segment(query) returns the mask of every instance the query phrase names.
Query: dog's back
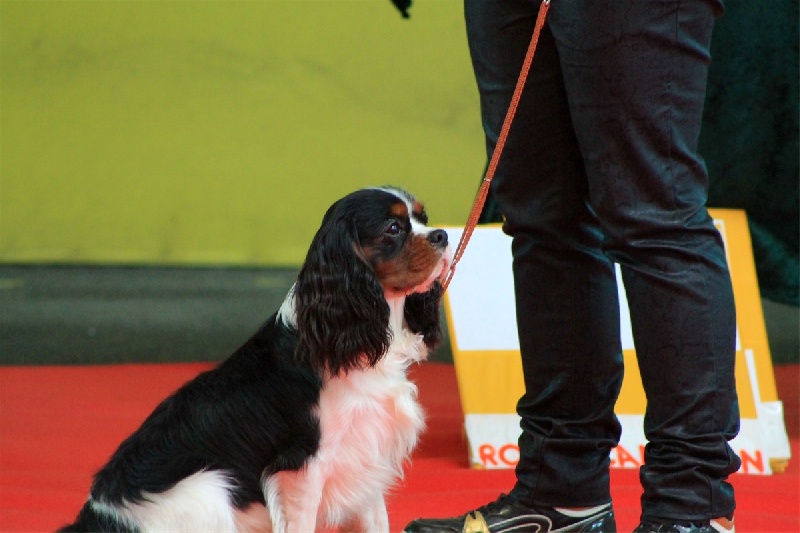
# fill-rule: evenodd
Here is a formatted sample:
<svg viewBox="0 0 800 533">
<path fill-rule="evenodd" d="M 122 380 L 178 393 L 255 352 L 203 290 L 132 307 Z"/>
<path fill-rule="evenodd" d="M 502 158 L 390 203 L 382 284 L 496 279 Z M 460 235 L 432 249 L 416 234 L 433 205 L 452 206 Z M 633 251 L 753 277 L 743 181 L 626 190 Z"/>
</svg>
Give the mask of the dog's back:
<svg viewBox="0 0 800 533">
<path fill-rule="evenodd" d="M 274 315 L 252 338 L 216 368 L 199 375 L 162 402 L 133 434 L 121 444 L 105 466 L 95 476 L 89 499 L 74 523 L 63 531 L 136 531 L 135 526 L 153 522 L 158 515 L 154 508 L 170 509 L 163 521 L 175 522 L 184 530 L 187 523 L 179 520 L 195 520 L 209 511 L 215 501 L 222 499 L 220 509 L 241 508 L 255 502 L 264 503 L 261 474 L 287 469 L 298 469 L 318 449 L 320 430 L 313 410 L 318 401 L 321 382 L 316 372 L 297 365 L 291 356 L 295 339 L 291 330 L 281 325 Z"/>
</svg>

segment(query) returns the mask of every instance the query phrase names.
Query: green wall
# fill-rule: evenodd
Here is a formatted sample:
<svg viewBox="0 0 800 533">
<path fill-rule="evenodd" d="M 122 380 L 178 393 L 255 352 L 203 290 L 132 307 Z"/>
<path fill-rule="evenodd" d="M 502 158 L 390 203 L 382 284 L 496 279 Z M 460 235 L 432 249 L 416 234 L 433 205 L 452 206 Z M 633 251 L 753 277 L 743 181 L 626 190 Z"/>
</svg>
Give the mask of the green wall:
<svg viewBox="0 0 800 533">
<path fill-rule="evenodd" d="M 0 0 L 0 262 L 299 265 L 325 209 L 332 201 L 358 187 L 391 183 L 405 187 L 425 200 L 434 224 L 464 224 L 484 163 L 477 94 L 470 68 L 460 0 L 416 0 L 410 20 L 403 20 L 388 0 L 134 1 L 56 1 Z"/>
</svg>

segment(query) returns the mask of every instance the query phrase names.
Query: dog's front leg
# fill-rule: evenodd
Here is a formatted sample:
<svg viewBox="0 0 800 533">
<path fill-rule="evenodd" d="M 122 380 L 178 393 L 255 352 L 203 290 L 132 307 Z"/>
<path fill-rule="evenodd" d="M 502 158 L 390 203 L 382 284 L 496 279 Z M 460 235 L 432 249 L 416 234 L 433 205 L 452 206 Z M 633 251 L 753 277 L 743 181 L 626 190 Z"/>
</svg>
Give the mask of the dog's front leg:
<svg viewBox="0 0 800 533">
<path fill-rule="evenodd" d="M 389 533 L 389 522 L 388 515 L 383 494 L 376 494 L 368 504 L 349 522 L 342 528 L 342 532 L 365 533 Z"/>
<path fill-rule="evenodd" d="M 272 533 L 309 533 L 315 531 L 318 512 L 322 496 L 323 482 L 319 469 L 312 462 L 299 470 L 278 472 L 265 480 L 264 487 L 265 497 L 272 521 Z"/>
</svg>

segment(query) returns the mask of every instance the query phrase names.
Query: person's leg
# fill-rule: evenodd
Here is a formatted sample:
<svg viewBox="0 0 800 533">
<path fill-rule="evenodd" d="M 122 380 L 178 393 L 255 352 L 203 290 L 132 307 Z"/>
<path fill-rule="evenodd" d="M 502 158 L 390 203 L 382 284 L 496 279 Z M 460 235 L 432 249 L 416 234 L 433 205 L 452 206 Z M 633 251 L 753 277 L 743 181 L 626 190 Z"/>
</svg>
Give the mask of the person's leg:
<svg viewBox="0 0 800 533">
<path fill-rule="evenodd" d="M 617 444 L 621 430 L 612 410 L 622 381 L 622 360 L 619 333 L 617 290 L 613 264 L 601 251 L 603 237 L 587 204 L 586 178 L 568 108 L 558 54 L 548 27 L 544 27 L 529 77 L 492 185 L 497 204 L 505 218 L 504 230 L 513 237 L 513 264 L 518 329 L 526 391 L 516 407 L 521 418 L 520 461 L 516 471 L 518 482 L 512 494 L 538 506 L 593 506 L 609 502 L 609 451 Z M 467 0 L 465 5 L 469 45 L 480 96 L 482 116 L 489 155 L 494 148 L 533 30 L 539 3 L 528 0 Z"/>
<path fill-rule="evenodd" d="M 724 479 L 739 468 L 739 461 L 726 442 L 737 434 L 739 420 L 734 378 L 735 320 L 733 296 L 722 242 L 706 210 L 707 174 L 697 149 L 709 59 L 709 46 L 714 17 L 723 10 L 719 0 L 556 0 L 551 8 L 550 21 L 561 59 L 571 111 L 588 176 L 590 201 L 608 236 L 603 249 L 621 266 L 630 308 L 635 345 L 648 404 L 644 431 L 649 440 L 642 469 L 642 520 L 677 519 L 691 522 L 732 515 L 734 508 L 733 488 Z"/>
</svg>

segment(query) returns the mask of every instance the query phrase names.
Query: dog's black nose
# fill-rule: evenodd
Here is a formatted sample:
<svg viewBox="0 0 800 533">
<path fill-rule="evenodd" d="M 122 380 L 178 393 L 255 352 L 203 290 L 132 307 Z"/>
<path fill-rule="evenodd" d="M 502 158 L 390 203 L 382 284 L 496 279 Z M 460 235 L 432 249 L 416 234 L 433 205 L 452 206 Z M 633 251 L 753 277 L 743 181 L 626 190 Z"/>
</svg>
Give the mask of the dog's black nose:
<svg viewBox="0 0 800 533">
<path fill-rule="evenodd" d="M 434 246 L 443 248 L 447 246 L 448 242 L 448 236 L 445 230 L 438 229 L 433 231 L 428 235 L 428 239 Z"/>
</svg>

